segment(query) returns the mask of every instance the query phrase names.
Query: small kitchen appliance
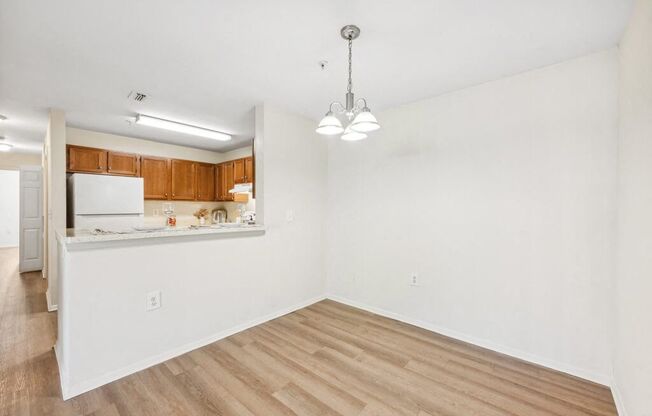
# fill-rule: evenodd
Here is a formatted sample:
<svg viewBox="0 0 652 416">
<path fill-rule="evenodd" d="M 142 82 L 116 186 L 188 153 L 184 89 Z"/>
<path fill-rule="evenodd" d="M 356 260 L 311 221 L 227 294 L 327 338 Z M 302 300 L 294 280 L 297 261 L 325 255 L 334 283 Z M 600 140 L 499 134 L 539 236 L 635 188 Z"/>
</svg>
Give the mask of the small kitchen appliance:
<svg viewBox="0 0 652 416">
<path fill-rule="evenodd" d="M 214 209 L 212 212 L 212 217 L 213 223 L 225 223 L 227 220 L 228 215 L 226 210 L 224 209 Z"/>
</svg>

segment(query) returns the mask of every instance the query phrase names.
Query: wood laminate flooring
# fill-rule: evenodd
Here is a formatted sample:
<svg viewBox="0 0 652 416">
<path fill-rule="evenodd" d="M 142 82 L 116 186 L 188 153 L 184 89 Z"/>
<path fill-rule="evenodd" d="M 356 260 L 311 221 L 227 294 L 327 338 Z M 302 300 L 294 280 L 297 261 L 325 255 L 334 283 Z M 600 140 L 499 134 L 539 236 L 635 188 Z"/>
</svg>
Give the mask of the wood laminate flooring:
<svg viewBox="0 0 652 416">
<path fill-rule="evenodd" d="M 600 416 L 617 415 L 609 388 L 467 344 L 418 328 L 331 301 L 323 301 L 119 380 L 65 402 L 61 400 L 57 364 L 52 348 L 56 337 L 56 313 L 47 313 L 45 295 L 46 283 L 38 273 L 17 274 L 17 249 L 0 249 L 0 415 L 83 415 L 106 416 L 146 415 L 353 415 L 366 416 L 405 415 L 428 416 L 455 415 L 515 415 Z"/>
</svg>

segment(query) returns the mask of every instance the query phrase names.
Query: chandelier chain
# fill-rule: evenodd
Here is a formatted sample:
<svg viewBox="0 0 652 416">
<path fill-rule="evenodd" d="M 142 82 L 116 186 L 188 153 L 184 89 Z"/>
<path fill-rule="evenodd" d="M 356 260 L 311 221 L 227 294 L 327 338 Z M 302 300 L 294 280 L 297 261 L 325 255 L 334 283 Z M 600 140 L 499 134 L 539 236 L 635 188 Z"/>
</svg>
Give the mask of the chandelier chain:
<svg viewBox="0 0 652 416">
<path fill-rule="evenodd" d="M 352 38 L 350 37 L 349 36 L 348 43 L 349 52 L 348 57 L 348 81 L 347 92 L 351 93 L 352 91 Z"/>
</svg>

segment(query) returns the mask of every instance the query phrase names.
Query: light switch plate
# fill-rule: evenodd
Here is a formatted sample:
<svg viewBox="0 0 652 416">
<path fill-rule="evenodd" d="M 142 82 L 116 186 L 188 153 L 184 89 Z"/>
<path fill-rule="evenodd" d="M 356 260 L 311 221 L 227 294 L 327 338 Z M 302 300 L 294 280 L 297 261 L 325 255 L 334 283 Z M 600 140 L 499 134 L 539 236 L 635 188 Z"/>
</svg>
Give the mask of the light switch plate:
<svg viewBox="0 0 652 416">
<path fill-rule="evenodd" d="M 161 291 L 159 290 L 160 291 L 155 291 L 147 293 L 147 298 L 146 309 L 147 311 L 151 311 L 157 309 L 161 307 Z"/>
</svg>

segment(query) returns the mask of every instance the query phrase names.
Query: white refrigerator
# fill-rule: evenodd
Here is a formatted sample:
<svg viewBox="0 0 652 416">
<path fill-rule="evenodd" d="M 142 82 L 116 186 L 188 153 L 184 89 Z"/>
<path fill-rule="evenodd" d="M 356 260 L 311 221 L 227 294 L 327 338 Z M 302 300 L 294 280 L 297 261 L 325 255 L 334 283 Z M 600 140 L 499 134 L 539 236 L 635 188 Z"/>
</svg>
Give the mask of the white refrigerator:
<svg viewBox="0 0 652 416">
<path fill-rule="evenodd" d="M 93 229 L 98 228 L 109 231 L 124 231 L 131 230 L 135 227 L 142 227 L 144 212 L 144 193 L 143 178 L 75 173 L 68 178 L 68 220 L 69 227 L 84 229 Z"/>
</svg>

